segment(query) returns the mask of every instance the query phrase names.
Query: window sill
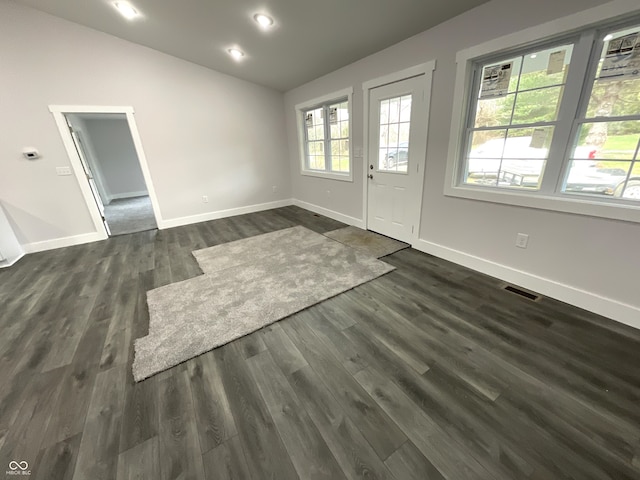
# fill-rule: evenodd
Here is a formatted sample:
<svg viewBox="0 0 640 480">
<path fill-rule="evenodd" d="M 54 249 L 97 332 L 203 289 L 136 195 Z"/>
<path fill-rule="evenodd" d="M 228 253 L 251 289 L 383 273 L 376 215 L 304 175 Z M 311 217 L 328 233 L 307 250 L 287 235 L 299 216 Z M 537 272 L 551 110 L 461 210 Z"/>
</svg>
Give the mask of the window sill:
<svg viewBox="0 0 640 480">
<path fill-rule="evenodd" d="M 640 223 L 640 205 L 613 203 L 605 199 L 601 200 L 590 196 L 561 194 L 555 195 L 533 194 L 529 192 L 503 191 L 496 191 L 463 185 L 445 187 L 444 195 L 448 196 L 508 205 L 596 217 L 619 220 L 636 223 Z"/>
<path fill-rule="evenodd" d="M 301 175 L 322 178 L 331 180 L 335 180 L 349 182 L 353 182 L 353 177 L 352 173 L 344 173 L 326 172 L 310 170 L 301 170 Z"/>
</svg>

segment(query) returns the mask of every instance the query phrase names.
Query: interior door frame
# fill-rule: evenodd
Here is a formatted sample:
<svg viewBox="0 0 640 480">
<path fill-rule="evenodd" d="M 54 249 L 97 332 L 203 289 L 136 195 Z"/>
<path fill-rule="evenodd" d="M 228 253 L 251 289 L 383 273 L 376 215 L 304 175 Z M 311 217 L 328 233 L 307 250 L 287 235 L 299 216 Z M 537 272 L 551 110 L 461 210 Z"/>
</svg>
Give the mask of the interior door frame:
<svg viewBox="0 0 640 480">
<path fill-rule="evenodd" d="M 139 132 L 135 121 L 134 110 L 132 106 L 93 106 L 71 105 L 50 105 L 49 110 L 53 115 L 73 170 L 96 230 L 102 241 L 109 237 L 100 212 L 92 193 L 66 121 L 65 114 L 125 114 L 138 159 L 147 188 L 158 228 L 163 225 L 158 202 Z"/>
<path fill-rule="evenodd" d="M 77 130 L 73 129 L 79 142 L 80 149 L 82 150 L 89 169 L 91 172 L 103 204 L 109 199 L 109 195 L 106 192 L 105 183 L 100 169 L 96 164 L 93 152 L 89 152 L 88 144 L 85 141 L 85 132 L 79 129 Z"/>
<path fill-rule="evenodd" d="M 369 172 L 369 115 L 370 93 L 372 89 L 411 78 L 420 76 L 424 76 L 424 102 L 426 109 L 425 130 L 420 138 L 427 145 L 428 133 L 433 72 L 436 67 L 436 60 L 427 62 L 367 81 L 362 83 L 364 116 L 363 147 L 363 220 L 364 228 L 368 229 L 368 196 L 369 184 L 367 176 Z M 416 245 L 420 235 L 420 226 L 426 159 L 426 155 L 420 158 L 421 178 L 420 186 L 415 194 L 415 198 L 418 202 L 417 217 L 415 222 L 416 226 L 411 236 L 411 244 Z"/>
</svg>

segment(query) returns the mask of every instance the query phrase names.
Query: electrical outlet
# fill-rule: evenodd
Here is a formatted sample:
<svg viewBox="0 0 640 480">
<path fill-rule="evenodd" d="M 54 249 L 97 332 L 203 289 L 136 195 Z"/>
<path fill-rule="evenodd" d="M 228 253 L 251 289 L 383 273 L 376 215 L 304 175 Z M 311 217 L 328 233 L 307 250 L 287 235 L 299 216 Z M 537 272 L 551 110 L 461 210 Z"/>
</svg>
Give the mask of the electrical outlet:
<svg viewBox="0 0 640 480">
<path fill-rule="evenodd" d="M 276 193 L 277 191 L 277 186 L 275 185 L 273 185 L 272 188 L 273 193 Z"/>
<path fill-rule="evenodd" d="M 528 245 L 529 234 L 518 233 L 516 239 L 516 246 L 520 248 L 526 249 Z"/>
<path fill-rule="evenodd" d="M 203 203 L 208 203 L 209 201 L 208 197 L 207 195 L 203 195 L 202 198 Z"/>
<path fill-rule="evenodd" d="M 63 167 L 56 167 L 56 174 L 59 176 L 67 176 L 72 175 L 71 168 L 67 166 Z"/>
</svg>

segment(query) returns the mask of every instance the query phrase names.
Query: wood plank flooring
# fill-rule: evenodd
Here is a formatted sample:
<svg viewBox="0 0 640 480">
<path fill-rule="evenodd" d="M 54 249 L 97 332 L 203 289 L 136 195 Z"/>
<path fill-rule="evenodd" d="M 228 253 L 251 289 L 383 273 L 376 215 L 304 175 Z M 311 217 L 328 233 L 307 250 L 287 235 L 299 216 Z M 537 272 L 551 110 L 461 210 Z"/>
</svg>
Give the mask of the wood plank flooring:
<svg viewBox="0 0 640 480">
<path fill-rule="evenodd" d="M 12 461 L 28 461 L 32 479 L 58 480 L 207 479 L 294 479 L 467 480 L 640 479 L 640 331 L 547 298 L 535 303 L 500 289 L 500 281 L 408 248 L 384 258 L 398 270 L 137 384 L 132 380 L 133 340 L 148 333 L 147 290 L 202 274 L 190 252 L 202 248 L 300 224 L 322 233 L 345 225 L 296 207 L 287 207 L 166 230 L 120 236 L 94 243 L 28 255 L 12 268 L 0 270 L 0 473 Z"/>
</svg>

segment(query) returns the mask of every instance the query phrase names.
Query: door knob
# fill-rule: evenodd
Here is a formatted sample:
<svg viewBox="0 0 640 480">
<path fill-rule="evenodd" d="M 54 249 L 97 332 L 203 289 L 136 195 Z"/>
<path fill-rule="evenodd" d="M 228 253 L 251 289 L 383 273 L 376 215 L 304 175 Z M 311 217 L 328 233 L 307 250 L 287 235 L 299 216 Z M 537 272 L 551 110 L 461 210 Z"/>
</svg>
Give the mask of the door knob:
<svg viewBox="0 0 640 480">
<path fill-rule="evenodd" d="M 371 174 L 369 174 L 368 177 L 369 179 L 373 179 L 373 175 Z"/>
</svg>

